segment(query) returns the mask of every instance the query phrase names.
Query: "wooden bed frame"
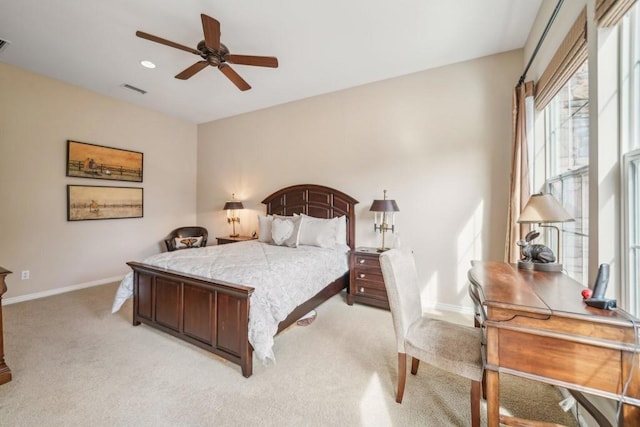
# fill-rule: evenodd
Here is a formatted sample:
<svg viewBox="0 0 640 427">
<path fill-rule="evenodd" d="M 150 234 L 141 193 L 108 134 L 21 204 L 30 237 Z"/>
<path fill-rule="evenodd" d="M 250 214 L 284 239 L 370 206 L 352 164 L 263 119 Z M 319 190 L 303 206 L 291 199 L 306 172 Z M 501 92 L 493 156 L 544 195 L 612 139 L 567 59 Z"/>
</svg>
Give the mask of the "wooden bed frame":
<svg viewBox="0 0 640 427">
<path fill-rule="evenodd" d="M 241 366 L 242 373 L 246 378 L 252 375 L 253 349 L 248 340 L 248 326 L 251 296 L 254 288 L 182 273 L 137 262 L 128 262 L 134 273 L 133 326 L 143 323 L 207 350 Z M 357 200 L 337 190 L 323 186 L 306 184 L 288 187 L 275 192 L 263 200 L 268 214 L 289 215 L 300 212 L 314 217 L 327 218 L 346 216 L 347 224 L 347 244 L 353 249 L 355 245 L 355 216 L 354 207 Z M 329 284 L 313 297 L 297 307 L 288 317 L 279 324 L 278 333 L 329 298 L 348 286 L 348 271 L 344 276 Z"/>
</svg>

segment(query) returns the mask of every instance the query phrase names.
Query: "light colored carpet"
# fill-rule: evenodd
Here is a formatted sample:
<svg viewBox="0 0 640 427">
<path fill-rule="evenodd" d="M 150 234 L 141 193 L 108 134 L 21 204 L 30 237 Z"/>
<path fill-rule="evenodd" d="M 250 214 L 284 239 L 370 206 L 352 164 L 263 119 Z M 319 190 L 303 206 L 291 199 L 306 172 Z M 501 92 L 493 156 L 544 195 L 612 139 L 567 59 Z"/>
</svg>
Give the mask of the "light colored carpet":
<svg viewBox="0 0 640 427">
<path fill-rule="evenodd" d="M 396 355 L 391 315 L 387 311 L 361 305 L 348 306 L 344 301 L 344 293 L 334 297 L 319 307 L 317 319 L 308 327 L 293 326 L 277 337 L 275 343 L 276 365 L 266 367 L 254 359 L 254 374 L 249 380 L 242 376 L 239 367 L 216 357 L 196 347 L 142 325 L 137 327 L 131 325 L 131 300 L 115 316 L 109 312 L 117 284 L 111 284 L 4 307 L 5 358 L 13 373 L 13 381 L 0 387 L 0 425 L 21 426 L 277 426 L 470 426 L 469 382 L 422 364 L 417 376 L 408 375 L 403 404 L 395 403 Z M 559 408 L 560 395 L 553 387 L 502 375 L 502 413 L 572 425 L 576 422 Z M 483 425 L 486 417 L 483 403 Z"/>
</svg>

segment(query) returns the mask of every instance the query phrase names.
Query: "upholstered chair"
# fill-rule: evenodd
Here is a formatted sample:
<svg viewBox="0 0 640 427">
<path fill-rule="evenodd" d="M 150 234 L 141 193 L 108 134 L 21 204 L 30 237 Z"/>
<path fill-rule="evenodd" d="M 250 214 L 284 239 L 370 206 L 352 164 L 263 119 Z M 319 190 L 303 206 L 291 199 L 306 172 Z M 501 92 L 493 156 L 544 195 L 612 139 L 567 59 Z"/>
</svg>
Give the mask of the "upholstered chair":
<svg viewBox="0 0 640 427">
<path fill-rule="evenodd" d="M 398 363 L 398 387 L 396 397 L 398 403 L 402 402 L 406 380 L 407 356 L 412 356 L 411 373 L 417 374 L 420 360 L 448 372 L 467 378 L 471 381 L 471 418 L 473 427 L 480 426 L 480 400 L 483 365 L 481 353 L 482 336 L 481 329 L 423 316 L 419 286 L 419 280 L 412 251 L 405 249 L 391 249 L 381 254 L 380 262 L 387 292 L 397 341 Z"/>
<path fill-rule="evenodd" d="M 198 226 L 189 226 L 185 227 L 181 227 L 174 230 L 166 237 L 164 241 L 167 249 L 167 251 L 173 251 L 177 249 L 196 247 L 202 247 L 206 246 L 208 237 L 208 231 L 206 228 Z M 186 239 L 188 238 L 194 238 L 194 240 L 186 241 L 181 244 L 176 244 L 176 239 Z"/>
</svg>

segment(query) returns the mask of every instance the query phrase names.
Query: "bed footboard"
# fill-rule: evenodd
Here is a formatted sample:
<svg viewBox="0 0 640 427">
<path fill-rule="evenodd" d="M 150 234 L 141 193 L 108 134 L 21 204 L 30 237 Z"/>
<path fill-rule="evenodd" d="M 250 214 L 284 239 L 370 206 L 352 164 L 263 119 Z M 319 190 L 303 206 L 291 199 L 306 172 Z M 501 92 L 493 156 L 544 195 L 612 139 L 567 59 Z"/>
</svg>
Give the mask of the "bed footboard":
<svg viewBox="0 0 640 427">
<path fill-rule="evenodd" d="M 254 288 L 217 281 L 215 282 L 196 276 L 178 273 L 136 262 L 128 262 L 134 273 L 134 294 L 133 325 L 143 323 L 193 344 L 241 366 L 243 376 L 248 377 L 252 376 L 252 360 L 253 350 L 248 341 L 248 322 L 250 299 Z"/>
</svg>

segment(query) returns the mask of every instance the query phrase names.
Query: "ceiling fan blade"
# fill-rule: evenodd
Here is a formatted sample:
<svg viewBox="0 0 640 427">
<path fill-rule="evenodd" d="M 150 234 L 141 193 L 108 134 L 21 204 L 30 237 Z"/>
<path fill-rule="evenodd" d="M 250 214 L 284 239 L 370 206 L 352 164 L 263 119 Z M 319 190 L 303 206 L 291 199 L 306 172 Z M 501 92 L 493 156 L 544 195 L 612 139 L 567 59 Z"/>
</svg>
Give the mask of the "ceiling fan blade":
<svg viewBox="0 0 640 427">
<path fill-rule="evenodd" d="M 225 56 L 225 60 L 233 64 L 248 65 L 265 67 L 278 68 L 278 59 L 275 57 L 255 56 L 245 55 L 239 55 L 229 54 Z"/>
<path fill-rule="evenodd" d="M 136 36 L 155 42 L 186 51 L 200 56 L 200 52 L 196 50 L 180 44 L 158 37 L 141 31 L 137 31 Z"/>
<path fill-rule="evenodd" d="M 175 78 L 183 80 L 189 79 L 189 78 L 209 65 L 210 64 L 206 61 L 198 61 L 175 76 Z"/>
<path fill-rule="evenodd" d="M 201 17 L 206 47 L 210 50 L 219 51 L 221 46 L 220 45 L 220 23 L 215 19 L 205 14 L 201 14 Z"/>
<path fill-rule="evenodd" d="M 242 91 L 246 91 L 252 87 L 230 67 L 226 64 L 220 64 L 218 67 L 222 73 L 238 87 Z"/>
</svg>

